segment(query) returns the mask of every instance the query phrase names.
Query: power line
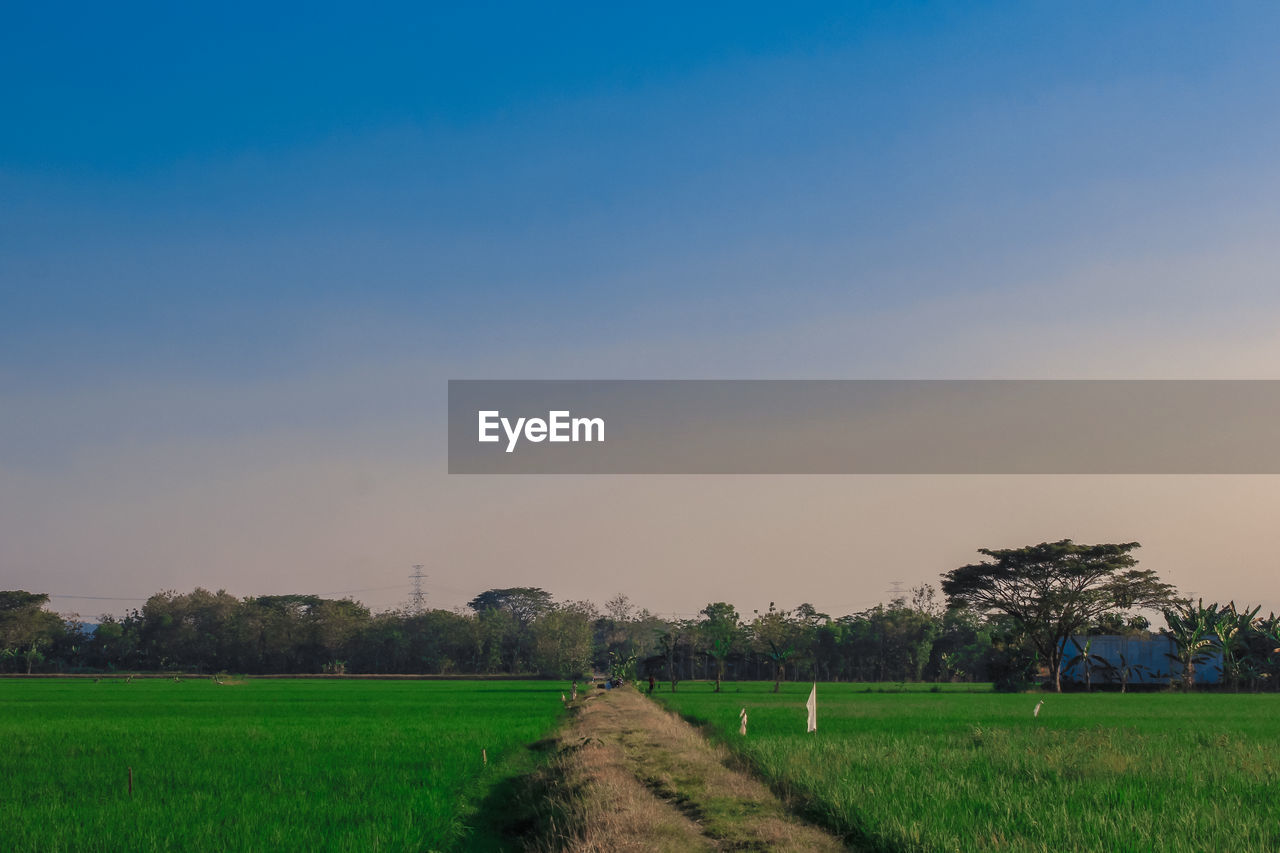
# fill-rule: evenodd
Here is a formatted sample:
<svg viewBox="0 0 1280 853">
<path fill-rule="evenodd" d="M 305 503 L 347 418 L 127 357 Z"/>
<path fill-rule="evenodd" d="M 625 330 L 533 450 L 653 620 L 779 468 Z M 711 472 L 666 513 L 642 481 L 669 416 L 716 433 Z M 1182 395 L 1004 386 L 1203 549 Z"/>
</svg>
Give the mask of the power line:
<svg viewBox="0 0 1280 853">
<path fill-rule="evenodd" d="M 365 588 L 328 592 L 316 593 L 316 595 L 328 595 L 349 594 L 361 592 L 380 591 L 394 589 L 401 589 L 408 585 L 402 583 L 394 585 L 371 588 Z"/>
<path fill-rule="evenodd" d="M 147 601 L 151 596 L 108 596 L 65 594 L 59 594 L 49 593 L 49 598 L 57 598 L 81 600 L 130 601 Z M 308 593 L 319 596 L 350 594 L 375 591 L 381 591 L 405 588 L 408 584 L 401 583 L 395 585 L 313 593 Z M 261 593 L 257 598 L 268 593 Z"/>
<path fill-rule="evenodd" d="M 47 594 L 49 598 L 66 598 L 80 600 L 97 600 L 120 601 L 145 601 L 149 597 L 116 597 L 102 596 L 82 595 L 60 594 Z"/>
</svg>

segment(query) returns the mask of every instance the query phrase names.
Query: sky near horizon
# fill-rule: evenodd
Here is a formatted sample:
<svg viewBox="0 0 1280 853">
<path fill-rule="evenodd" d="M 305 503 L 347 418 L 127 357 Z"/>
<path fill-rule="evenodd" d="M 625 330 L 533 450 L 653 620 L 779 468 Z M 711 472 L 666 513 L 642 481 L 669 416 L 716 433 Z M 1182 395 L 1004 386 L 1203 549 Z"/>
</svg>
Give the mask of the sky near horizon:
<svg viewBox="0 0 1280 853">
<path fill-rule="evenodd" d="M 1280 55 L 1280 8 L 1263 4 L 908 4 L 885 5 L 713 5 L 630 10 L 508 6 L 261 9 L 249 5 L 8 8 L 0 31 L 0 253 L 0 587 L 52 592 L 57 610 L 117 614 L 159 589 L 223 588 L 237 595 L 347 591 L 379 610 L 405 601 L 411 564 L 425 564 L 430 604 L 453 608 L 489 586 L 539 585 L 561 598 L 603 601 L 618 590 L 656 612 L 690 614 L 711 600 L 731 600 L 742 612 L 809 601 L 836 616 L 881 602 L 893 582 L 926 583 L 989 548 L 1060 539 L 1143 542 L 1139 559 L 1185 592 L 1280 610 L 1272 547 L 1280 477 L 464 477 L 445 474 L 444 387 L 449 378 L 1280 378 Z"/>
</svg>

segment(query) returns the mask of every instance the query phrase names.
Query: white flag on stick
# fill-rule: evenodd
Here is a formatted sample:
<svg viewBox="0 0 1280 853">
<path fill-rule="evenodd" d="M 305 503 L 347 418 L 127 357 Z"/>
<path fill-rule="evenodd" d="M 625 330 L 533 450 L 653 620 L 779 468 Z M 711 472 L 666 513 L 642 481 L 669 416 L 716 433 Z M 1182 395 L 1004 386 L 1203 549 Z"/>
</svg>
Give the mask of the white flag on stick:
<svg viewBox="0 0 1280 853">
<path fill-rule="evenodd" d="M 740 734 L 744 737 L 747 733 L 747 727 L 748 717 L 747 710 L 744 706 L 740 713 Z"/>
<path fill-rule="evenodd" d="M 807 732 L 816 732 L 817 728 L 816 705 L 816 681 L 815 681 L 809 697 L 806 703 L 808 713 Z"/>
</svg>

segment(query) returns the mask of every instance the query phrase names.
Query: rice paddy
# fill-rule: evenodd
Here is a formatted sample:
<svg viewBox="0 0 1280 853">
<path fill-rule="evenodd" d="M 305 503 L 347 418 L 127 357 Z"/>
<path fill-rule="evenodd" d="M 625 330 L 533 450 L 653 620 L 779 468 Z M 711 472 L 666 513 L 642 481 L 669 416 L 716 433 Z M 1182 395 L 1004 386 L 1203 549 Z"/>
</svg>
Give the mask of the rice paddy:
<svg viewBox="0 0 1280 853">
<path fill-rule="evenodd" d="M 777 790 L 813 818 L 863 848 L 891 851 L 957 851 L 1280 850 L 1280 694 L 1000 694 L 954 690 L 930 692 L 928 685 L 911 685 L 903 693 L 887 686 L 819 684 L 817 733 L 805 733 L 808 684 L 785 684 L 776 696 L 770 683 L 727 684 L 718 696 L 707 684 L 681 683 L 679 693 L 654 696 L 726 743 Z M 748 736 L 739 735 L 739 712 L 747 708 Z M 1032 711 L 1042 697 L 1045 701 L 1038 718 Z"/>
<path fill-rule="evenodd" d="M 20 851 L 296 850 L 394 851 L 508 849 L 518 843 L 495 833 L 510 793 L 543 756 L 534 750 L 563 720 L 560 683 L 541 681 L 443 681 L 249 680 L 218 685 L 209 680 L 2 680 L 0 692 L 0 849 Z M 661 691 L 654 697 L 721 741 L 800 812 L 862 849 L 893 851 L 1280 850 L 1280 694 L 996 694 L 967 687 L 818 685 L 818 732 L 805 733 L 807 684 L 727 683 L 718 695 L 706 683 L 684 682 L 676 695 Z M 748 735 L 738 735 L 741 708 L 748 711 Z"/>
<path fill-rule="evenodd" d="M 554 730 L 561 715 L 560 685 L 549 682 L 252 680 L 218 685 L 210 680 L 121 680 L 0 680 L 0 848 L 9 851 L 311 850 L 388 851 L 467 849 L 484 844 L 480 804 L 504 780 L 528 770 L 535 760 L 527 747 Z"/>
</svg>

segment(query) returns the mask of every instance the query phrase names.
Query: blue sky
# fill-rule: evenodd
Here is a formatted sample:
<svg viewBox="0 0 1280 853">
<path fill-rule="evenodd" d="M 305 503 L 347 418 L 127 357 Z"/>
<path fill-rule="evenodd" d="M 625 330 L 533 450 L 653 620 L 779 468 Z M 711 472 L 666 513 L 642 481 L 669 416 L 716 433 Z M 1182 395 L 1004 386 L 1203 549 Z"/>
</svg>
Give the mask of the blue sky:
<svg viewBox="0 0 1280 853">
<path fill-rule="evenodd" d="M 523 522 L 522 554 L 567 528 L 529 508 L 602 485 L 482 486 L 441 477 L 443 381 L 450 377 L 1151 377 L 1274 376 L 1280 128 L 1280 11 L 1263 4 L 900 4 L 877 6 L 730 5 L 616 10 L 503 6 L 263 9 L 257 6 L 12 8 L 0 31 L 0 251 L 0 502 L 11 529 L 0 529 L 0 569 L 17 585 L 142 590 L 200 582 L 237 592 L 347 589 L 353 573 L 384 572 L 394 583 L 413 562 L 477 563 L 479 580 L 520 582 L 510 556 L 455 537 L 459 519 L 502 506 Z M 1045 498 L 1042 521 L 989 530 L 990 536 L 1057 538 L 1076 509 Z M 569 567 L 564 594 L 604 597 L 623 582 L 581 582 L 585 565 L 612 559 L 604 544 Z M 998 545 L 959 526 L 918 564 Z M 633 484 L 624 502 L 631 518 L 670 502 L 673 487 Z M 277 519 L 278 504 L 329 488 L 338 503 Z M 734 537 L 710 513 L 691 555 Z M 183 542 L 205 546 L 188 572 L 172 568 Z M 909 559 L 890 576 L 912 582 L 937 576 Z M 227 527 L 249 526 L 241 548 L 224 552 Z M 256 590 L 267 562 L 279 567 L 279 588 Z M 331 513 L 355 522 L 329 534 Z"/>
<path fill-rule="evenodd" d="M 13 81 L 0 102 L 10 132 L 0 135 L 5 240 L 4 355 L 25 367 L 81 366 L 88 349 L 103 368 L 162 359 L 178 370 L 259 372 L 266 356 L 298 367 L 330 344 L 316 326 L 355 307 L 375 321 L 413 318 L 425 333 L 465 346 L 469 332 L 535 319 L 550 333 L 637 313 L 644 330 L 682 327 L 665 309 L 679 304 L 687 323 L 714 322 L 766 325 L 777 312 L 800 317 L 833 300 L 856 310 L 970 288 L 992 260 L 1063 263 L 1075 255 L 1193 239 L 1224 194 L 1270 178 L 1277 135 L 1275 16 L 1259 7 L 1010 5 L 949 9 L 924 3 L 876 13 L 727 6 L 618 16 L 478 7 L 471 15 L 406 8 L 364 17 L 344 7 L 277 11 L 89 8 L 67 15 L 19 9 L 5 32 L 0 71 Z M 922 250 L 943 259 L 953 273 L 899 281 L 923 264 Z M 1189 208 L 1170 234 L 1167 212 L 1180 203 Z"/>
</svg>

